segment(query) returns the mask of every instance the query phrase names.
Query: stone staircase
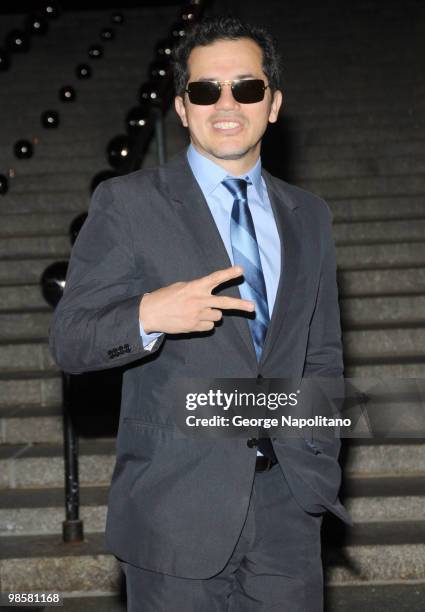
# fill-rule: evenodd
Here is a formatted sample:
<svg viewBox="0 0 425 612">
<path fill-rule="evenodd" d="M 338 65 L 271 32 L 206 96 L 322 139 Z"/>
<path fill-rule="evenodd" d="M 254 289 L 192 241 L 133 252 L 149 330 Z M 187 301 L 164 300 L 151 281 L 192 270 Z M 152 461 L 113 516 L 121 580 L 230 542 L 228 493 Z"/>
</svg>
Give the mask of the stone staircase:
<svg viewBox="0 0 425 612">
<path fill-rule="evenodd" d="M 93 63 L 94 77 L 82 84 L 73 79 L 74 66 L 85 59 L 86 47 L 97 40 L 99 28 L 108 24 L 110 12 L 65 13 L 46 37 L 34 44 L 31 56 L 17 57 L 10 72 L 0 76 L 10 95 L 1 99 L 2 126 L 0 168 L 16 167 L 17 175 L 8 194 L 0 199 L 0 590 L 60 590 L 69 595 L 64 610 L 122 610 L 118 595 L 124 586 L 115 559 L 106 553 L 103 541 L 107 493 L 114 461 L 115 438 L 83 437 L 80 442 L 81 515 L 84 520 L 86 541 L 78 545 L 62 544 L 61 532 L 64 509 L 61 415 L 61 377 L 48 351 L 47 338 L 51 313 L 40 294 L 39 277 L 49 263 L 69 257 L 68 223 L 89 204 L 88 186 L 94 173 L 107 167 L 103 151 L 110 137 L 124 131 L 123 118 L 134 102 L 156 39 L 165 35 L 177 12 L 172 7 L 126 11 L 126 24 L 117 29 L 117 40 L 105 45 L 105 58 Z M 280 41 L 284 56 L 286 97 L 281 122 L 270 130 L 262 160 L 271 171 L 324 197 L 333 209 L 347 377 L 423 378 L 425 374 L 425 131 L 422 75 L 425 10 L 418 1 L 374 0 L 347 3 L 291 4 L 270 0 L 259 5 L 249 2 L 230 2 L 230 7 L 248 19 L 269 24 Z M 425 608 L 425 450 L 422 438 L 345 441 L 341 458 L 344 468 L 343 498 L 356 524 L 350 530 L 327 515 L 324 525 L 327 612 L 400 610 L 419 611 Z M 40 137 L 33 160 L 17 162 L 10 157 L 13 141 L 27 135 Z M 165 120 L 169 156 L 184 146 L 187 139 L 172 110 Z M 63 122 L 57 131 L 41 131 L 38 115 L 47 108 L 59 108 Z M 56 103 L 56 89 L 68 83 L 78 86 L 78 99 L 73 105 Z M 156 163 L 154 144 L 144 164 Z M 213 12 L 224 12 L 224 3 L 217 1 Z"/>
</svg>

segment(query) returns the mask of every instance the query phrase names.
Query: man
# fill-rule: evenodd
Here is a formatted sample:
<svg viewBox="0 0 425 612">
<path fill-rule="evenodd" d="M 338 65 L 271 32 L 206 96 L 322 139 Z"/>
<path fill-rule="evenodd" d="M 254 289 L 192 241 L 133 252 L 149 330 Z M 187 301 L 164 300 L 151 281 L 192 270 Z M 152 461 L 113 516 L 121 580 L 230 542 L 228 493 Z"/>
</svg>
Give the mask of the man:
<svg viewBox="0 0 425 612">
<path fill-rule="evenodd" d="M 322 609 L 323 585 L 319 529 L 327 509 L 349 523 L 350 519 L 337 497 L 340 481 L 339 440 L 317 441 L 307 434 L 288 438 L 200 437 L 183 435 L 175 423 L 181 407 L 176 398 L 176 381 L 187 378 L 263 379 L 342 376 L 343 368 L 330 210 L 320 198 L 271 176 L 261 167 L 260 146 L 268 122 L 276 122 L 282 101 L 277 53 L 269 33 L 231 18 L 215 18 L 196 25 L 174 52 L 176 111 L 190 135 L 190 147 L 165 165 L 105 181 L 96 189 L 88 217 L 73 248 L 64 295 L 56 310 L 51 327 L 51 349 L 61 369 L 76 373 L 133 363 L 124 373 L 116 462 L 110 493 L 106 535 L 108 548 L 120 561 L 126 576 L 129 611 L 241 612 L 283 610 L 294 612 L 316 612 Z"/>
</svg>

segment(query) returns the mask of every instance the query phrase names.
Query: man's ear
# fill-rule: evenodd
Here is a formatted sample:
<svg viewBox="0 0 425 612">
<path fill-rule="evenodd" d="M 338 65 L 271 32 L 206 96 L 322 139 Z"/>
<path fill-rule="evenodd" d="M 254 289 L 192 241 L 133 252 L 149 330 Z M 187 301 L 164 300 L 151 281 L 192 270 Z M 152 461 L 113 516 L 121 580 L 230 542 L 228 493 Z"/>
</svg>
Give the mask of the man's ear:
<svg viewBox="0 0 425 612">
<path fill-rule="evenodd" d="M 269 116 L 269 122 L 274 124 L 277 120 L 279 112 L 279 110 L 282 104 L 283 98 L 283 94 L 280 90 L 276 90 L 274 93 L 270 111 Z"/>
<path fill-rule="evenodd" d="M 174 101 L 175 105 L 175 109 L 181 120 L 182 124 L 184 127 L 188 127 L 188 124 L 186 115 L 186 111 L 183 98 L 180 96 L 176 96 Z"/>
</svg>

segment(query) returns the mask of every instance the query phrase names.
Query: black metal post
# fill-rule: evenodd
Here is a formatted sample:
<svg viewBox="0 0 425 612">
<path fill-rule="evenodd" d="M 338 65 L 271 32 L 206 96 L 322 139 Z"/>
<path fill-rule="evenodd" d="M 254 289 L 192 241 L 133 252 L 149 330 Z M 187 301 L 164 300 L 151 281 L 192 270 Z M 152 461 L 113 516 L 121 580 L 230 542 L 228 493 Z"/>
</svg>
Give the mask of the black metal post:
<svg viewBox="0 0 425 612">
<path fill-rule="evenodd" d="M 155 134 L 158 160 L 158 164 L 162 164 L 166 162 L 165 144 L 164 123 L 163 111 L 162 108 L 156 108 L 154 112 L 155 122 Z"/>
<path fill-rule="evenodd" d="M 62 524 L 63 542 L 78 542 L 84 540 L 83 521 L 79 519 L 79 486 L 78 463 L 78 438 L 75 432 L 70 413 L 70 375 L 62 372 L 63 398 L 63 423 L 64 445 L 65 479 L 65 505 L 66 517 Z"/>
</svg>

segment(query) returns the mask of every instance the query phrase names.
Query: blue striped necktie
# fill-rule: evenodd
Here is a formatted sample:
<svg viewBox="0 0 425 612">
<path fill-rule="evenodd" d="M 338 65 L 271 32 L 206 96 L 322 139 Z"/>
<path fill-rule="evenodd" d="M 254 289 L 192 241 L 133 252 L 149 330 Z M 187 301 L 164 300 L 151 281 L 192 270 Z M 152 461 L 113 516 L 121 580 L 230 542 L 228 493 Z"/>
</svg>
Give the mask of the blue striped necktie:
<svg viewBox="0 0 425 612">
<path fill-rule="evenodd" d="M 247 198 L 247 180 L 235 178 L 226 178 L 222 182 L 234 198 L 231 216 L 230 234 L 234 261 L 234 265 L 242 265 L 244 272 L 244 282 L 239 286 L 241 298 L 253 301 L 255 305 L 255 319 L 248 319 L 258 362 L 260 358 L 268 326 L 270 322 L 266 288 L 255 230 Z"/>
</svg>

